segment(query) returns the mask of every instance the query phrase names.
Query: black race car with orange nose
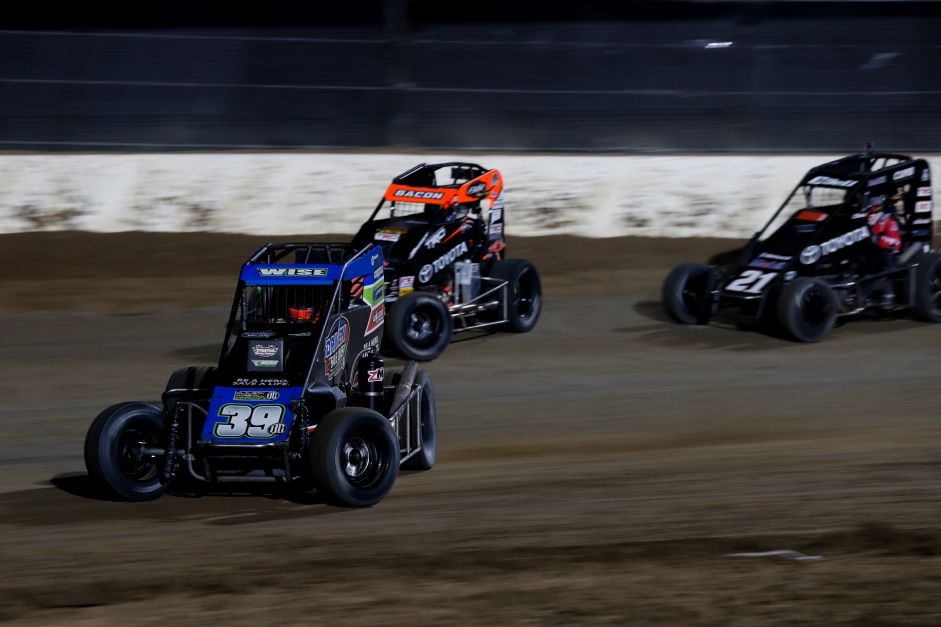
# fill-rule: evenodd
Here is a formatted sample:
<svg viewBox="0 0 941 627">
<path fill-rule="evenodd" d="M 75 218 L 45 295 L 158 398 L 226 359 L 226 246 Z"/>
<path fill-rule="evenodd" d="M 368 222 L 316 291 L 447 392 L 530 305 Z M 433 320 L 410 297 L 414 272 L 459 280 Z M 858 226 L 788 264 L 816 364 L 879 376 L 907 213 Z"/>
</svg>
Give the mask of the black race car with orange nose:
<svg viewBox="0 0 941 627">
<path fill-rule="evenodd" d="M 354 238 L 354 248 L 376 243 L 383 249 L 387 284 L 386 351 L 412 360 L 427 361 L 438 357 L 446 348 L 453 333 L 481 329 L 527 332 L 535 326 L 541 310 L 542 296 L 540 277 L 534 265 L 527 260 L 506 258 L 504 181 L 501 172 L 472 163 L 450 162 L 435 164 L 420 164 L 394 178 L 373 213 Z"/>
<path fill-rule="evenodd" d="M 852 155 L 811 169 L 764 227 L 751 238 L 736 263 L 720 266 L 686 263 L 673 269 L 663 285 L 662 298 L 667 314 L 682 324 L 703 324 L 716 317 L 748 322 L 774 322 L 799 342 L 821 341 L 840 317 L 866 313 L 876 315 L 907 313 L 922 321 L 941 322 L 941 255 L 932 249 L 932 190 L 928 162 L 904 155 L 868 152 Z"/>
</svg>

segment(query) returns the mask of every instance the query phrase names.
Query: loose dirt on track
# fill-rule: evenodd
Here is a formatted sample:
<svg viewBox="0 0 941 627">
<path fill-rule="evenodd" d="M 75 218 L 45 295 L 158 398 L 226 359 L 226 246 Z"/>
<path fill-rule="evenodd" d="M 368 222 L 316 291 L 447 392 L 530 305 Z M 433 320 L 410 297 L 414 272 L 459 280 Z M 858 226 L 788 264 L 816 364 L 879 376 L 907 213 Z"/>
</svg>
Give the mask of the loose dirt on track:
<svg viewBox="0 0 941 627">
<path fill-rule="evenodd" d="M 683 327 L 665 321 L 658 302 L 661 279 L 678 261 L 702 260 L 737 245 L 731 241 L 544 238 L 511 240 L 511 255 L 533 259 L 542 272 L 546 293 L 543 316 L 533 333 L 462 338 L 428 368 L 438 391 L 439 463 L 430 473 L 402 473 L 389 496 L 373 509 L 332 508 L 313 495 L 217 494 L 192 498 L 168 495 L 152 503 L 118 503 L 98 499 L 85 478 L 81 447 L 87 426 L 101 409 L 120 400 L 157 400 L 172 369 L 215 361 L 240 262 L 263 240 L 243 236 L 54 233 L 0 236 L 0 358 L 4 404 L 0 410 L 0 619 L 26 625 L 364 624 L 855 624 L 941 624 L 941 428 L 939 424 L 941 327 L 905 320 L 848 322 L 819 345 L 803 345 L 727 326 Z M 745 558 L 728 554 L 788 549 L 823 559 Z"/>
</svg>

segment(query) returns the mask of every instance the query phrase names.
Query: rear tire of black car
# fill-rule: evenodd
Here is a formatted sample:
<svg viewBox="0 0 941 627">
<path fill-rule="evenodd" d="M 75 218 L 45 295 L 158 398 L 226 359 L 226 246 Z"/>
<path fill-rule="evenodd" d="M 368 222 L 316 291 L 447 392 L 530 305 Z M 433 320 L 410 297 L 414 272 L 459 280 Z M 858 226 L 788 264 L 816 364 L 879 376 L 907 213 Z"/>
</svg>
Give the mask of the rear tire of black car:
<svg viewBox="0 0 941 627">
<path fill-rule="evenodd" d="M 507 259 L 494 262 L 488 276 L 492 278 L 507 282 L 506 322 L 498 326 L 498 330 L 520 333 L 528 332 L 533 329 L 537 322 L 541 312 L 542 298 L 541 279 L 534 265 L 526 259 Z"/>
<path fill-rule="evenodd" d="M 691 325 L 708 323 L 711 316 L 711 299 L 710 292 L 713 270 L 710 266 L 696 263 L 684 263 L 674 268 L 665 279 L 662 289 L 662 301 L 665 311 L 672 319 L 681 324 Z"/>
<path fill-rule="evenodd" d="M 419 425 L 422 441 L 421 447 L 417 453 L 402 464 L 402 469 L 423 471 L 432 469 L 436 460 L 437 442 L 437 429 L 435 391 L 429 374 L 424 371 L 418 371 L 415 383 L 421 386 L 421 392 L 418 399 L 419 415 Z"/>
<path fill-rule="evenodd" d="M 165 424 L 164 413 L 155 406 L 139 402 L 127 402 L 115 405 L 103 411 L 93 422 L 87 433 L 84 446 L 85 463 L 91 480 L 111 495 L 123 500 L 134 501 L 152 500 L 162 495 L 166 489 L 162 472 L 163 456 L 152 457 L 142 453 L 142 448 L 161 448 L 165 446 L 164 430 Z"/>
<path fill-rule="evenodd" d="M 825 282 L 809 277 L 798 277 L 781 290 L 777 305 L 778 320 L 786 332 L 797 341 L 810 343 L 819 341 L 825 337 L 834 326 L 837 314 L 837 299 L 832 289 Z"/>
<path fill-rule="evenodd" d="M 311 470 L 318 490 L 327 500 L 340 505 L 352 507 L 369 507 L 380 501 L 389 492 L 398 474 L 400 459 L 399 441 L 388 420 L 376 411 L 359 407 L 350 407 L 332 411 L 317 425 L 311 446 Z"/>
<path fill-rule="evenodd" d="M 914 317 L 919 320 L 927 322 L 941 322 L 941 255 L 934 253 L 924 253 L 919 257 L 915 277 L 915 291 L 914 304 L 912 310 Z"/>
<path fill-rule="evenodd" d="M 431 294 L 420 292 L 412 292 L 399 299 L 391 305 L 388 316 L 385 322 L 388 338 L 393 350 L 404 358 L 417 361 L 429 361 L 438 357 L 446 348 L 451 338 L 453 323 L 447 308 L 440 300 Z"/>
</svg>

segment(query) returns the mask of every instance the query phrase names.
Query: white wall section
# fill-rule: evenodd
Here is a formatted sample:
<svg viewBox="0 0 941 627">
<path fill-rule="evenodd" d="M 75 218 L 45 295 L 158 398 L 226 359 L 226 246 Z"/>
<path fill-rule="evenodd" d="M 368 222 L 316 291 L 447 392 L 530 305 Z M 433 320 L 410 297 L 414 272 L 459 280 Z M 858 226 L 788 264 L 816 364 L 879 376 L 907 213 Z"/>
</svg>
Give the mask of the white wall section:
<svg viewBox="0 0 941 627">
<path fill-rule="evenodd" d="M 769 217 L 808 168 L 840 156 L 702 156 L 458 155 L 436 154 L 259 153 L 244 154 L 77 155 L 0 155 L 0 233 L 41 230 L 142 231 L 207 231 L 280 235 L 353 232 L 370 213 L 392 177 L 417 163 L 463 160 L 502 170 L 506 180 L 507 228 L 509 235 L 541 235 L 563 233 L 595 237 L 632 235 L 655 236 L 748 236 Z M 941 157 L 931 157 L 932 165 L 941 166 Z"/>
</svg>

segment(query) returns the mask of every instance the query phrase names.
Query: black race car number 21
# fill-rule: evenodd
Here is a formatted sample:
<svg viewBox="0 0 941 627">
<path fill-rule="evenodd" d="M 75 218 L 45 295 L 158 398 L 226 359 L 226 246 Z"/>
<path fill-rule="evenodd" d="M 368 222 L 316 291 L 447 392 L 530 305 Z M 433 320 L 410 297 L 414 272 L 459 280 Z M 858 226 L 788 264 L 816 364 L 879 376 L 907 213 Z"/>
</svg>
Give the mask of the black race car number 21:
<svg viewBox="0 0 941 627">
<path fill-rule="evenodd" d="M 727 285 L 726 291 L 740 292 L 752 294 L 760 294 L 767 285 L 777 276 L 778 272 L 763 272 L 758 270 L 750 269 L 744 271 L 734 280 Z"/>
<path fill-rule="evenodd" d="M 218 416 L 227 418 L 226 422 L 218 422 L 214 428 L 214 436 L 222 438 L 228 437 L 233 438 L 245 437 L 252 438 L 272 438 L 285 432 L 286 426 L 282 421 L 284 416 L 285 408 L 281 405 L 259 405 L 253 406 L 242 404 L 227 404 L 219 408 Z"/>
</svg>

